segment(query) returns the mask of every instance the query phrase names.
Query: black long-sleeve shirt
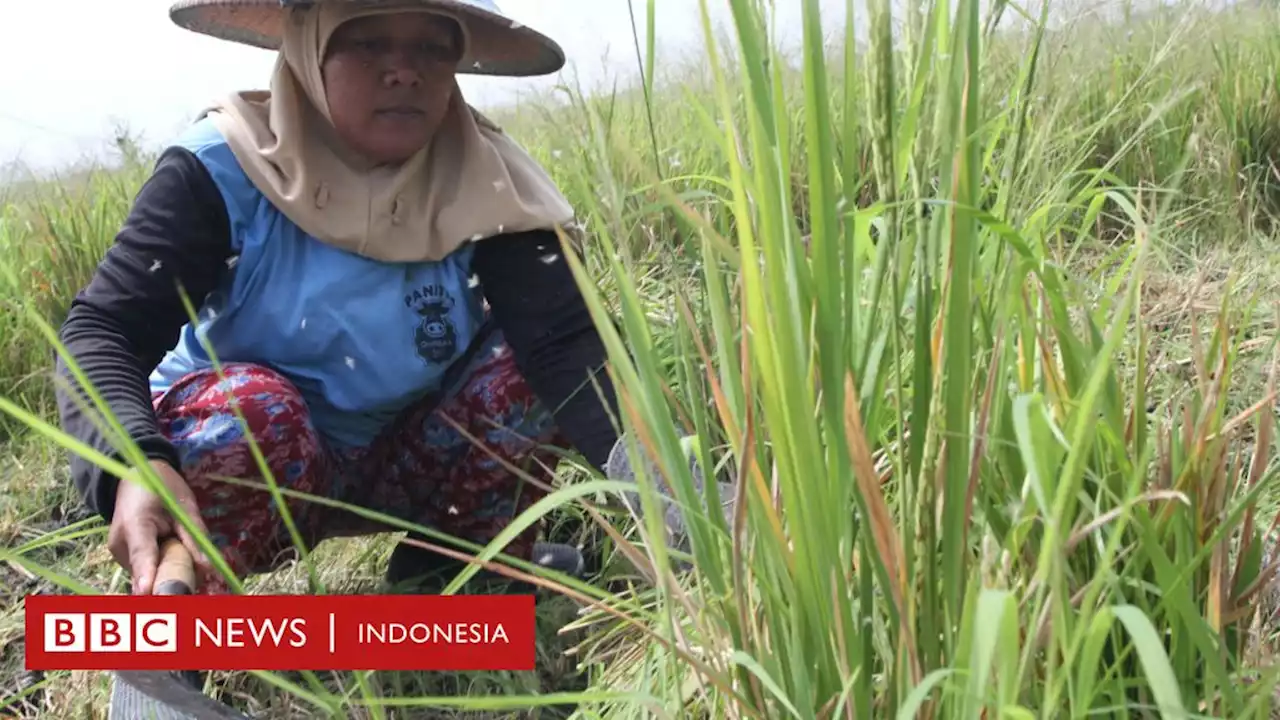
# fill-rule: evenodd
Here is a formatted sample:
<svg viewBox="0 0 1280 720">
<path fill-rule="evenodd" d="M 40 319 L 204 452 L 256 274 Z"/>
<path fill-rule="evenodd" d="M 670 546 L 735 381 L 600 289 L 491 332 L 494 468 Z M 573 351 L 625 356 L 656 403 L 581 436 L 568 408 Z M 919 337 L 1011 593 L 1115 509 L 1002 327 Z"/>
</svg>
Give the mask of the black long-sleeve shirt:
<svg viewBox="0 0 1280 720">
<path fill-rule="evenodd" d="M 160 432 L 153 408 L 148 377 L 177 340 L 188 319 L 179 286 L 197 309 L 222 280 L 233 254 L 228 216 L 222 196 L 202 163 L 191 152 L 175 147 L 162 154 L 153 173 L 141 189 L 122 228 L 89 284 L 75 297 L 59 338 L 134 442 L 148 456 L 181 468 L 176 450 Z M 567 263 L 542 263 L 548 248 L 559 249 L 559 240 L 551 231 L 500 235 L 477 242 L 472 265 L 493 316 L 514 353 L 517 366 L 539 398 L 554 411 L 557 425 L 587 461 L 602 469 L 616 438 L 611 416 L 616 417 L 616 403 L 607 374 L 601 371 L 606 354 Z M 118 479 L 74 454 L 71 461 L 72 480 L 89 508 L 111 521 Z M 119 455 L 114 445 L 62 386 L 57 399 L 65 432 L 107 456 Z M 58 371 L 81 398 L 85 397 L 60 360 Z M 606 408 L 590 379 L 593 375 L 609 404 Z M 164 274 L 151 271 L 157 261 L 167 270 Z"/>
</svg>

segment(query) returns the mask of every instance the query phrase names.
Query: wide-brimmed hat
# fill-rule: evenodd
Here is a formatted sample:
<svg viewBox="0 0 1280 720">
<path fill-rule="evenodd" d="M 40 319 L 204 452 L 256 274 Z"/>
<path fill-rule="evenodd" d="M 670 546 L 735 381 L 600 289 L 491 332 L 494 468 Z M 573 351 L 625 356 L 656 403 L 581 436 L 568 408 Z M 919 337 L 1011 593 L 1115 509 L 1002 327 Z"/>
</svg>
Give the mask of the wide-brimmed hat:
<svg viewBox="0 0 1280 720">
<path fill-rule="evenodd" d="M 459 73 L 510 76 L 533 76 L 554 73 L 565 65 L 565 56 L 560 46 L 550 38 L 504 15 L 493 0 L 419 0 L 424 9 L 438 9 L 454 15 L 464 22 L 469 40 L 466 54 L 459 63 Z M 322 2 L 348 2 L 377 6 L 379 0 L 180 0 L 170 10 L 170 19 L 183 28 L 222 39 L 271 50 L 280 49 L 284 16 L 292 8 L 304 8 Z"/>
</svg>

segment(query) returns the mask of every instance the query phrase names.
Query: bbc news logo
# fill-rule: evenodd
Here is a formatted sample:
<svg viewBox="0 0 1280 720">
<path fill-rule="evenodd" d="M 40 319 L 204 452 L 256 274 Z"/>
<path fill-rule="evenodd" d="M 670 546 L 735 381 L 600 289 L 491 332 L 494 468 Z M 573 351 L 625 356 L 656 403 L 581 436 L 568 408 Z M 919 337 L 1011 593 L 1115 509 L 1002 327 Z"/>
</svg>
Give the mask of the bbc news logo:
<svg viewBox="0 0 1280 720">
<path fill-rule="evenodd" d="M 25 597 L 26 667 L 30 670 L 293 670 L 526 671 L 536 669 L 536 612 L 534 596 L 35 596 Z"/>
<path fill-rule="evenodd" d="M 51 653 L 115 653 L 148 652 L 171 653 L 177 652 L 177 613 L 49 613 L 44 616 L 44 651 Z"/>
</svg>

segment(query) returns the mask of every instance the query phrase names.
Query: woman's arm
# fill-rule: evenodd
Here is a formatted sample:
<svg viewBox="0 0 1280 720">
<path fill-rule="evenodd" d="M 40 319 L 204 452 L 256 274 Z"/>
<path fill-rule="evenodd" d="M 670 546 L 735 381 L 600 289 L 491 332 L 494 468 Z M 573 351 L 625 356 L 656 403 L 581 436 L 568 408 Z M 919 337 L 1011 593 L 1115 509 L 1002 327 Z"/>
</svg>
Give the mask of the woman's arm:
<svg viewBox="0 0 1280 720">
<path fill-rule="evenodd" d="M 60 331 L 61 342 L 133 440 L 149 458 L 180 467 L 176 450 L 159 431 L 153 408 L 148 377 L 167 351 L 175 345 L 181 329 L 188 320 L 179 285 L 197 309 L 226 272 L 231 250 L 229 222 L 222 196 L 200 160 L 184 149 L 170 149 L 160 159 L 151 177 L 142 187 L 123 226 L 88 285 L 78 294 Z M 95 410 L 72 374 L 59 358 L 58 405 L 64 430 L 77 440 L 112 458 L 119 455 L 111 440 L 98 429 Z M 72 480 L 89 508 L 111 522 L 118 479 L 74 454 L 71 461 Z"/>
<path fill-rule="evenodd" d="M 544 231 L 498 236 L 477 242 L 472 266 L 523 375 L 539 398 L 554 411 L 558 426 L 586 460 L 602 471 L 617 438 L 613 423 L 617 415 L 617 403 L 608 373 L 602 371 L 607 355 L 554 232 Z M 609 405 L 601 404 L 601 391 Z"/>
</svg>

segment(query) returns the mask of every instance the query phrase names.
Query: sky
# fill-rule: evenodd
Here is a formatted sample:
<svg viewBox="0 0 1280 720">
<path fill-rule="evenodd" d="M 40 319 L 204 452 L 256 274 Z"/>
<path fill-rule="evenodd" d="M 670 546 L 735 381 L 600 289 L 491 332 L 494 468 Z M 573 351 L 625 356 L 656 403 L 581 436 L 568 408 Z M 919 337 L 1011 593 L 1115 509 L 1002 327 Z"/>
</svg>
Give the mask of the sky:
<svg viewBox="0 0 1280 720">
<path fill-rule="evenodd" d="M 149 146 L 163 143 L 213 99 L 236 90 L 265 88 L 275 60 L 275 53 L 218 40 L 178 28 L 168 17 L 169 0 L 0 0 L 0 90 L 0 166 L 17 161 L 41 172 L 91 156 L 109 154 L 115 127 L 122 124 Z M 558 81 L 573 80 L 589 89 L 636 76 L 636 58 L 628 0 L 498 0 L 500 8 L 514 19 L 552 36 L 565 49 L 569 64 L 561 74 L 538 79 L 463 78 L 460 82 L 470 102 L 482 107 L 512 102 L 524 92 L 546 90 Z M 697 0 L 655 0 L 660 60 L 699 51 L 701 35 Z M 777 0 L 776 29 L 782 44 L 797 43 L 800 37 L 799 0 Z M 844 0 L 821 0 L 829 31 L 839 32 Z M 643 49 L 647 0 L 632 0 Z M 727 0 L 708 0 L 713 19 L 728 23 Z"/>
</svg>

